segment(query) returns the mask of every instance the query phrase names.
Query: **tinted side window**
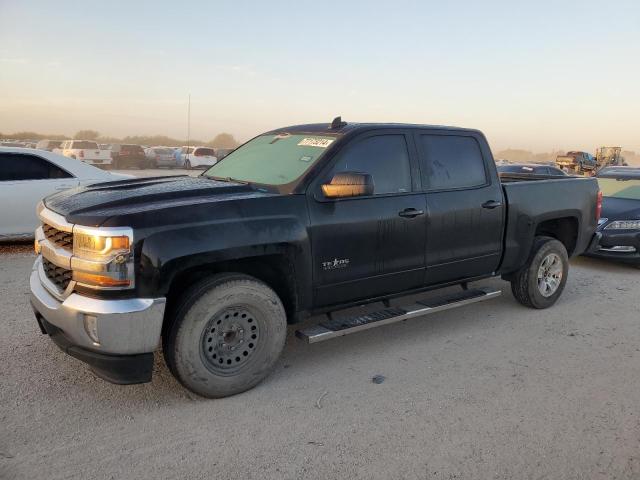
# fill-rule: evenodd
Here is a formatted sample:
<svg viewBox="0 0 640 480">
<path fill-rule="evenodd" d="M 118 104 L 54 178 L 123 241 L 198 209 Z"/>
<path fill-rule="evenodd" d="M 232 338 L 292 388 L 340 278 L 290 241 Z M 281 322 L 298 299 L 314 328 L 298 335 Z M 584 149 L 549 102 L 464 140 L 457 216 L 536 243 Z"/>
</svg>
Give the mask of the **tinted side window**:
<svg viewBox="0 0 640 480">
<path fill-rule="evenodd" d="M 0 153 L 0 181 L 33 180 L 37 180 L 61 178 L 68 178 L 72 177 L 69 173 L 52 164 L 46 160 L 37 156 L 11 153 Z"/>
<path fill-rule="evenodd" d="M 421 159 L 422 163 L 423 184 L 433 189 L 461 188 L 478 186 L 486 183 L 486 175 L 484 163 L 478 143 L 473 137 L 449 135 L 421 135 L 420 140 L 425 158 Z"/>
<path fill-rule="evenodd" d="M 409 155 L 404 135 L 393 134 L 369 137 L 345 147 L 345 150 L 338 154 L 338 159 L 329 176 L 329 181 L 335 173 L 347 171 L 356 171 L 370 174 L 373 178 L 374 184 L 374 194 L 381 194 L 411 192 L 411 179 Z"/>
</svg>

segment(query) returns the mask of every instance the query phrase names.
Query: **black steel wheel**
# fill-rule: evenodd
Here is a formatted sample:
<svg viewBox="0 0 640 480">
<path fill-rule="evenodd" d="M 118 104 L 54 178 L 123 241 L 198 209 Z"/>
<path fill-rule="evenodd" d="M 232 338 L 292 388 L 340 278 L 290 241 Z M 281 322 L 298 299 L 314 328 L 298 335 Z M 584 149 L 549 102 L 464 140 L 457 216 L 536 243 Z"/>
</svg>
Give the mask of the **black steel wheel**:
<svg viewBox="0 0 640 480">
<path fill-rule="evenodd" d="M 208 368 L 213 372 L 220 375 L 233 375 L 247 363 L 258 348 L 260 333 L 258 323 L 253 317 L 257 316 L 245 306 L 237 306 L 220 312 L 211 319 L 203 331 L 201 342 L 201 353 Z"/>
</svg>

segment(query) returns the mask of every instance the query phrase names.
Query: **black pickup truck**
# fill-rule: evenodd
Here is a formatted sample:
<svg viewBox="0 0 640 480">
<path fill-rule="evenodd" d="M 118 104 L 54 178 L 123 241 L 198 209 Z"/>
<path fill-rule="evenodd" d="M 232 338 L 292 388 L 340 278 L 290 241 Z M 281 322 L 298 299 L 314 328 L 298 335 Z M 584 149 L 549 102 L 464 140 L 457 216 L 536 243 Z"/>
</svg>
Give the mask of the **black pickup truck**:
<svg viewBox="0 0 640 480">
<path fill-rule="evenodd" d="M 45 199 L 37 209 L 42 223 L 36 233 L 37 257 L 30 280 L 32 306 L 41 329 L 69 354 L 89 364 L 97 375 L 115 383 L 150 382 L 154 353 L 160 344 L 170 370 L 186 388 L 206 397 L 221 397 L 248 390 L 268 375 L 283 349 L 288 324 L 326 313 L 326 321 L 299 329 L 298 337 L 314 342 L 491 298 L 501 293 L 485 288 L 468 288 L 468 282 L 498 275 L 510 282 L 515 299 L 527 307 L 547 308 L 559 298 L 568 276 L 568 258 L 595 247 L 599 190 L 595 179 L 498 175 L 486 138 L 478 130 L 403 124 L 348 124 L 337 118 L 330 124 L 309 124 L 279 129 L 255 137 L 198 177 L 178 176 L 117 181 L 61 192 Z M 458 284 L 461 292 L 404 306 L 391 305 L 391 298 Z M 334 314 L 338 309 L 380 301 L 386 308 L 354 318 Z"/>
</svg>

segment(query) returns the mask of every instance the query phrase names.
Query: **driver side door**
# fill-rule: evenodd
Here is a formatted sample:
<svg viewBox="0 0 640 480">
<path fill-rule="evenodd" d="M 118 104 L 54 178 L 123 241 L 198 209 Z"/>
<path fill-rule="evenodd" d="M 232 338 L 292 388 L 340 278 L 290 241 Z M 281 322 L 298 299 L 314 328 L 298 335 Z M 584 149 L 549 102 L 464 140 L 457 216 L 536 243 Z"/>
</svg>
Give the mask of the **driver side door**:
<svg viewBox="0 0 640 480">
<path fill-rule="evenodd" d="M 416 167 L 411 136 L 393 129 L 388 133 L 365 134 L 351 141 L 336 154 L 330 168 L 321 175 L 319 184 L 314 186 L 308 198 L 310 217 L 310 233 L 312 246 L 315 308 L 389 294 L 421 286 L 424 278 L 425 259 L 426 211 L 425 195 L 414 186 Z M 328 183 L 337 172 L 365 172 L 373 177 L 374 191 L 372 195 L 342 198 L 325 198 L 320 187 L 322 183 Z"/>
</svg>

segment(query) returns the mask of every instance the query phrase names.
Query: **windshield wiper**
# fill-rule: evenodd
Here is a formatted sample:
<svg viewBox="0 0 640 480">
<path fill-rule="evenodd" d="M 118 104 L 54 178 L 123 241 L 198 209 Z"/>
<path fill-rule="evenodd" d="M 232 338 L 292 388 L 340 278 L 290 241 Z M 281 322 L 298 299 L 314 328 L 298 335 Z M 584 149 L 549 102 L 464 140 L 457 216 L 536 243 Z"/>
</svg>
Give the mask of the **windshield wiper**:
<svg viewBox="0 0 640 480">
<path fill-rule="evenodd" d="M 270 191 L 264 185 L 259 186 L 255 183 L 250 181 L 244 180 L 236 179 L 232 177 L 218 177 L 214 176 L 202 175 L 205 177 L 212 180 L 226 182 L 231 183 L 231 182 L 249 186 L 259 191 L 264 192 Z"/>
<path fill-rule="evenodd" d="M 252 183 L 251 182 L 243 180 L 236 179 L 232 177 L 220 177 L 214 176 L 204 175 L 205 177 L 213 180 L 225 182 L 230 183 L 232 183 L 230 182 L 242 184 L 249 185 Z"/>
</svg>

